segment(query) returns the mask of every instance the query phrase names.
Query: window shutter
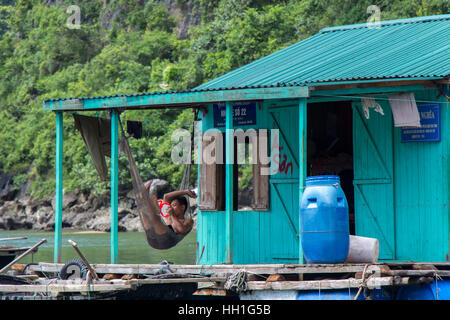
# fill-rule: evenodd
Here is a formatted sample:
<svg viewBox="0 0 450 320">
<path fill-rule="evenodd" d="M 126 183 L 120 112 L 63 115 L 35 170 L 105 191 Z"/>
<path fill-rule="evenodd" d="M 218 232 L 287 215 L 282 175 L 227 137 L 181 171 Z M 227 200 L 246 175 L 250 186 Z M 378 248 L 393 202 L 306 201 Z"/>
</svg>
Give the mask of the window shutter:
<svg viewBox="0 0 450 320">
<path fill-rule="evenodd" d="M 201 160 L 199 176 L 199 210 L 221 210 L 225 203 L 224 194 L 224 187 L 223 185 L 225 180 L 224 171 L 224 165 L 218 163 L 223 163 L 223 159 L 218 159 L 218 152 L 219 148 L 223 148 L 223 135 L 219 132 L 212 133 L 207 133 L 203 134 L 201 153 L 200 154 Z M 215 150 L 215 163 L 207 163 L 203 157 L 203 152 L 211 143 L 216 143 Z M 222 141 L 218 140 L 222 139 Z"/>
<path fill-rule="evenodd" d="M 216 200 L 217 196 L 217 191 L 216 187 L 217 181 L 217 175 L 218 171 L 217 169 L 217 165 L 213 164 L 200 164 L 199 189 L 199 210 L 217 210 Z"/>
<path fill-rule="evenodd" d="M 267 131 L 261 131 L 261 129 L 258 133 L 258 137 L 257 141 L 258 149 L 256 162 L 253 166 L 253 209 L 258 210 L 268 210 L 269 208 L 270 197 L 269 194 L 270 190 L 269 179 L 269 175 L 262 175 L 260 171 L 268 171 L 270 164 L 261 164 L 260 153 L 261 153 L 259 149 L 262 143 L 267 144 L 267 151 L 269 147 L 269 139 Z"/>
</svg>

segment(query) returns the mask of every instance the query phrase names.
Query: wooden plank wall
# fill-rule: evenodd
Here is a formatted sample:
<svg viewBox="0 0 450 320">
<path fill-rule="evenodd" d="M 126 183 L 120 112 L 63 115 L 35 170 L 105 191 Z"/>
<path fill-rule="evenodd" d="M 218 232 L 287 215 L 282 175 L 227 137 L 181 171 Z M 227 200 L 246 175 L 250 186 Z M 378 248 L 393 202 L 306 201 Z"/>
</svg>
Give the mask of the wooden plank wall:
<svg viewBox="0 0 450 320">
<path fill-rule="evenodd" d="M 448 170 L 449 164 L 448 149 L 449 119 L 448 104 L 441 105 L 441 142 L 429 142 L 401 143 L 401 128 L 394 128 L 394 151 L 395 197 L 395 223 L 397 260 L 430 261 L 445 261 L 448 252 L 449 232 L 449 197 L 448 188 L 449 179 Z M 439 92 L 433 89 L 414 92 L 416 101 L 436 101 Z M 447 101 L 441 97 L 439 101 Z"/>
<path fill-rule="evenodd" d="M 393 128 L 392 147 L 393 158 L 394 202 L 393 234 L 394 252 L 393 260 L 431 261 L 445 261 L 449 250 L 449 196 L 450 182 L 448 170 L 450 160 L 448 156 L 450 139 L 448 139 L 450 114 L 444 104 L 441 109 L 441 143 L 401 143 L 401 128 Z M 289 177 L 283 177 L 279 174 L 270 177 L 270 211 L 233 211 L 233 263 L 296 263 L 298 259 L 298 239 L 294 238 L 295 231 L 292 226 L 298 227 L 298 179 L 298 166 L 294 166 L 294 174 Z M 204 252 L 198 263 L 203 264 L 223 263 L 226 255 L 224 234 L 225 218 L 224 211 L 200 211 L 198 215 L 198 227 L 197 236 L 198 246 L 197 259 Z M 262 104 L 262 111 L 258 110 L 258 126 L 269 128 L 275 127 L 268 110 L 284 109 L 290 105 L 298 107 L 297 101 L 284 103 L 272 102 Z M 298 114 L 282 118 L 274 111 L 275 120 L 282 121 L 283 129 L 287 135 L 295 134 L 298 138 Z M 416 101 L 435 101 L 438 91 L 434 89 L 415 91 Z M 213 113 L 210 107 L 203 123 L 205 129 L 213 126 Z M 382 103 L 385 114 L 391 111 L 388 103 Z M 298 144 L 292 144 L 294 154 L 298 154 Z M 447 101 L 441 97 L 439 101 Z M 285 200 L 280 200 L 278 194 Z"/>
<path fill-rule="evenodd" d="M 289 175 L 280 173 L 270 177 L 271 184 L 270 191 L 270 208 L 266 211 L 233 211 L 232 217 L 233 221 L 232 238 L 233 263 L 238 264 L 269 263 L 298 263 L 298 239 L 295 234 L 298 229 L 298 166 L 291 158 L 293 169 L 289 170 Z M 223 211 L 199 211 L 198 215 L 197 242 L 197 264 L 210 264 L 223 263 L 226 257 L 225 238 L 225 215 Z M 261 104 L 261 110 L 257 109 L 257 125 L 240 127 L 245 130 L 249 128 L 275 128 L 276 125 L 269 114 L 269 108 L 281 107 L 274 115 L 277 122 L 282 124 L 283 129 L 293 142 L 291 144 L 292 152 L 298 156 L 298 100 L 278 104 L 273 101 Z M 203 130 L 213 127 L 213 111 L 211 105 L 203 119 Z M 287 146 L 283 146 L 283 151 L 287 151 Z M 277 182 L 276 191 L 273 182 Z M 280 200 L 278 194 L 282 197 L 284 201 Z"/>
<path fill-rule="evenodd" d="M 353 109 L 353 157 L 354 171 L 355 229 L 357 235 L 379 239 L 380 249 L 379 259 L 385 259 L 390 260 L 395 258 L 394 204 L 394 200 L 393 147 L 393 119 L 388 101 L 377 101 L 384 111 L 384 116 L 372 110 L 369 111 L 369 119 L 366 119 L 361 106 L 361 102 L 357 100 L 352 103 Z"/>
</svg>

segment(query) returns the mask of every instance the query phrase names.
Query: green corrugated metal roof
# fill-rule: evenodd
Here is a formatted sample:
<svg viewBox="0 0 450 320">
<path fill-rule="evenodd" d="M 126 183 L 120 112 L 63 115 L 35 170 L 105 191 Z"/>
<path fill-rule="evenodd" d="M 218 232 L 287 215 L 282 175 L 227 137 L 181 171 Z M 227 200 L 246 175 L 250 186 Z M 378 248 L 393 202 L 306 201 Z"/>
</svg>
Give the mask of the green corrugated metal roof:
<svg viewBox="0 0 450 320">
<path fill-rule="evenodd" d="M 55 107 L 57 102 L 64 102 L 68 100 L 75 100 L 85 104 L 96 100 L 105 102 L 103 108 L 109 106 L 106 102 L 114 103 L 118 105 L 128 105 L 124 102 L 116 101 L 117 99 L 137 101 L 152 97 L 160 104 L 183 104 L 183 95 L 214 91 L 226 92 L 235 89 L 248 89 L 286 87 L 295 87 L 311 85 L 318 83 L 342 82 L 346 81 L 355 82 L 384 79 L 436 79 L 450 76 L 450 14 L 399 20 L 384 21 L 379 28 L 369 28 L 368 23 L 326 28 L 313 36 L 226 74 L 190 90 L 184 90 L 90 97 L 48 99 L 44 101 L 44 109 L 64 109 L 64 106 Z"/>
<path fill-rule="evenodd" d="M 328 82 L 385 79 L 430 78 L 443 78 L 450 75 L 450 15 L 443 15 L 387 21 L 381 22 L 379 28 L 366 24 L 360 24 L 327 28 L 321 30 L 318 34 L 244 66 L 197 87 L 193 90 L 211 90 L 253 87 L 280 86 L 292 86 Z"/>
</svg>

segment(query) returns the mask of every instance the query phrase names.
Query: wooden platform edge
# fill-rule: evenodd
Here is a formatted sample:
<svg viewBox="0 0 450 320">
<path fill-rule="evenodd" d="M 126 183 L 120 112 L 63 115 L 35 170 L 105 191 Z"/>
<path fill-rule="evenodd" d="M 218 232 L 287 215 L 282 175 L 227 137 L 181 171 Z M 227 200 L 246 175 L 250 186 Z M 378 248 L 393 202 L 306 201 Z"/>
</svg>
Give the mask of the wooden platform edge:
<svg viewBox="0 0 450 320">
<path fill-rule="evenodd" d="M 170 269 L 175 273 L 213 274 L 217 276 L 224 276 L 242 270 L 253 273 L 260 274 L 281 274 L 304 273 L 349 273 L 362 272 L 366 264 L 347 264 L 331 265 L 333 264 L 323 265 L 276 264 L 229 265 L 179 265 L 171 264 Z M 123 274 L 154 274 L 163 268 L 165 265 L 155 264 L 91 264 L 97 273 L 106 274 L 116 273 Z M 35 272 L 56 273 L 60 271 L 64 264 L 46 263 L 41 262 L 37 265 L 30 266 L 30 270 Z M 369 264 L 373 266 L 378 264 Z"/>
<path fill-rule="evenodd" d="M 254 290 L 325 290 L 336 289 L 359 288 L 363 283 L 362 279 L 358 279 L 350 278 L 351 279 L 331 280 L 296 281 L 278 281 L 274 282 L 258 281 L 251 281 L 247 283 L 247 289 L 251 291 Z M 399 281 L 394 281 L 394 277 L 373 277 L 368 279 L 366 286 L 370 289 L 378 288 L 384 286 L 403 285 L 407 285 L 409 280 L 408 278 L 403 278 Z"/>
</svg>

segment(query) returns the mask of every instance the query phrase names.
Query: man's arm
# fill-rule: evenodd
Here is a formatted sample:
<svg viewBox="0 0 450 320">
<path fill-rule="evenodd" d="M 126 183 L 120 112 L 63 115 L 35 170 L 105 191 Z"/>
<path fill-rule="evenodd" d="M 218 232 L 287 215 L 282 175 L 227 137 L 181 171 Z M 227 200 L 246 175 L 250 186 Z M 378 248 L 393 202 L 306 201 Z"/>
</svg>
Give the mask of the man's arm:
<svg viewBox="0 0 450 320">
<path fill-rule="evenodd" d="M 172 227 L 175 232 L 179 234 L 183 235 L 187 234 L 190 230 L 193 224 L 193 220 L 190 218 L 184 220 L 184 222 L 181 222 L 180 220 L 173 216 L 170 216 L 171 222 Z"/>
<path fill-rule="evenodd" d="M 196 193 L 190 190 L 181 190 L 179 191 L 175 191 L 168 193 L 164 194 L 164 198 L 163 201 L 169 203 L 177 197 L 187 195 L 192 198 L 196 198 Z"/>
</svg>

